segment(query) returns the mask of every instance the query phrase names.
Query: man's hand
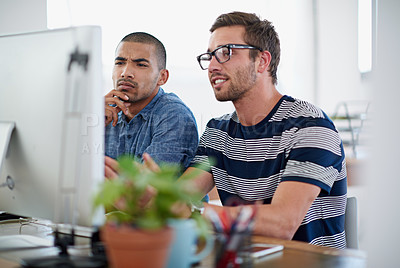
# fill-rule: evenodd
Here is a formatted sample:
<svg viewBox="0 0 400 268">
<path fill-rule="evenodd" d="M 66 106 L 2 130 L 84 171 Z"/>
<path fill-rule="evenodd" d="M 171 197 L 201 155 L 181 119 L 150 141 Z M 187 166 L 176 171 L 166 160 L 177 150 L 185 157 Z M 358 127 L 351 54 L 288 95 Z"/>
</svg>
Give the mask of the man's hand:
<svg viewBox="0 0 400 268">
<path fill-rule="evenodd" d="M 143 153 L 142 158 L 143 158 L 143 162 L 144 166 L 153 172 L 159 172 L 160 170 L 159 166 L 157 164 L 151 157 L 148 153 Z"/>
<path fill-rule="evenodd" d="M 189 218 L 192 214 L 191 207 L 190 207 L 185 203 L 181 202 L 177 202 L 172 205 L 170 209 L 173 214 L 180 218 Z"/>
<path fill-rule="evenodd" d="M 119 91 L 115 90 L 111 90 L 108 94 L 105 95 L 105 126 L 106 126 L 112 122 L 115 127 L 118 121 L 118 113 L 121 111 L 126 115 L 129 117 L 131 115 L 129 111 L 129 107 L 132 103 L 124 102 L 129 100 L 129 97 L 123 93 Z M 116 105 L 114 106 L 109 106 L 111 105 Z"/>
<path fill-rule="evenodd" d="M 146 190 L 142 197 L 141 197 L 139 201 L 139 205 L 141 208 L 145 208 L 149 206 L 153 200 L 154 196 L 157 195 L 157 190 L 151 186 L 147 186 Z M 149 170 L 153 172 L 159 172 L 160 170 L 159 166 L 156 163 L 151 157 L 148 153 L 143 153 L 142 158 L 143 156 L 143 165 L 142 167 Z"/>
<path fill-rule="evenodd" d="M 118 177 L 119 167 L 119 166 L 118 162 L 114 159 L 107 156 L 105 156 L 105 177 L 109 179 L 113 179 Z"/>
<path fill-rule="evenodd" d="M 177 216 L 181 218 L 189 218 L 191 214 L 191 208 L 187 206 L 187 204 L 179 202 L 174 204 L 171 208 L 171 212 Z M 157 164 L 151 157 L 147 152 L 142 155 L 143 159 L 143 163 L 144 167 L 145 167 L 153 172 L 159 172 L 160 170 L 159 166 Z M 156 189 L 150 186 L 148 186 L 145 194 L 141 199 L 141 206 L 144 207 L 151 202 L 152 202 L 153 198 L 157 193 Z"/>
</svg>

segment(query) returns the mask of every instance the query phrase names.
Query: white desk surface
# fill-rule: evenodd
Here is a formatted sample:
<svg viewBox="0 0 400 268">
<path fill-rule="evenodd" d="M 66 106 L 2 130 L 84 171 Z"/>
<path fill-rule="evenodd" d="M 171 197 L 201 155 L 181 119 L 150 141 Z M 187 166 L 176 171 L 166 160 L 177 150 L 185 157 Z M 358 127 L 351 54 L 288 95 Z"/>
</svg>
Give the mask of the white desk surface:
<svg viewBox="0 0 400 268">
<path fill-rule="evenodd" d="M 22 235 L 20 241 L 16 240 L 14 243 L 18 245 L 19 241 L 22 246 L 26 245 L 26 240 L 33 244 L 37 241 L 37 245 L 45 245 L 47 240 L 48 241 L 47 245 L 52 245 L 54 240 L 53 234 L 53 230 L 50 223 L 47 221 L 40 221 L 36 223 L 30 223 L 21 225 L 17 220 L 13 222 L 3 223 L 0 222 L 0 243 L 7 241 L 6 237 L 13 236 Z M 46 256 L 53 256 L 58 255 L 59 250 L 56 248 L 51 246 L 49 247 L 31 247 L 33 248 L 26 247 L 22 249 L 14 250 L 8 249 L 0 250 L 0 267 L 4 268 L 15 267 L 20 267 L 19 264 L 22 259 L 27 258 Z M 69 250 L 69 253 L 75 255 L 87 255 L 90 250 L 90 238 L 81 238 L 75 239 L 76 245 L 76 249 Z M 4 245 L 0 245 L 0 248 L 5 247 Z"/>
</svg>

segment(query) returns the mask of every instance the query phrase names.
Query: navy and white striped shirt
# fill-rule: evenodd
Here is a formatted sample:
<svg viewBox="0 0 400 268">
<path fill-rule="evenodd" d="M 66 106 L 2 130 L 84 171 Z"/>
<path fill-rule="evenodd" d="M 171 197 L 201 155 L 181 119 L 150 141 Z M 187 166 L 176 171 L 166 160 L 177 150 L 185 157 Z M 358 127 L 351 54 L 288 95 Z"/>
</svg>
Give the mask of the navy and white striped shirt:
<svg viewBox="0 0 400 268">
<path fill-rule="evenodd" d="M 346 247 L 344 227 L 344 223 L 347 189 L 347 181 L 344 152 L 342 142 L 332 122 L 322 110 L 307 102 L 295 99 L 288 96 L 283 96 L 267 117 L 254 126 L 244 126 L 240 124 L 236 112 L 212 119 L 208 123 L 200 141 L 196 156 L 191 165 L 204 164 L 209 167 L 212 174 L 223 205 L 250 204 L 262 199 L 265 204 L 270 204 L 277 187 L 281 181 L 297 181 L 313 184 L 321 188 L 320 194 L 314 201 L 293 238 L 295 240 L 303 241 L 313 244 L 341 248 Z"/>
</svg>

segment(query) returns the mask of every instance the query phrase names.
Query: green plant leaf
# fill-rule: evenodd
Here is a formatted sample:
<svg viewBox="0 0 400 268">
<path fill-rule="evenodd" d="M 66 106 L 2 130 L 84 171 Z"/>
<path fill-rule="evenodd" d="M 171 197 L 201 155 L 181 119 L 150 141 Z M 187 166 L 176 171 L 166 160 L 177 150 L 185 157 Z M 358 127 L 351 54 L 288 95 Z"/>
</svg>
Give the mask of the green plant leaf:
<svg viewBox="0 0 400 268">
<path fill-rule="evenodd" d="M 185 204 L 190 207 L 192 203 L 201 201 L 202 196 L 199 192 L 195 190 L 191 184 L 190 180 L 200 174 L 201 170 L 193 172 L 181 178 L 177 181 L 178 177 L 181 172 L 181 167 L 177 165 L 166 164 L 160 165 L 160 172 L 152 172 L 144 167 L 140 162 L 129 156 L 122 156 L 118 158 L 119 170 L 119 177 L 111 180 L 106 179 L 100 186 L 99 191 L 96 195 L 93 202 L 94 207 L 104 206 L 108 212 L 106 220 L 121 224 L 127 224 L 145 229 L 157 229 L 166 225 L 168 219 L 177 217 L 171 209 L 176 203 Z M 157 192 L 152 201 L 144 208 L 139 205 L 140 201 L 148 186 L 155 188 Z M 207 221 L 202 217 L 195 216 L 199 227 L 205 235 L 207 227 Z"/>
</svg>

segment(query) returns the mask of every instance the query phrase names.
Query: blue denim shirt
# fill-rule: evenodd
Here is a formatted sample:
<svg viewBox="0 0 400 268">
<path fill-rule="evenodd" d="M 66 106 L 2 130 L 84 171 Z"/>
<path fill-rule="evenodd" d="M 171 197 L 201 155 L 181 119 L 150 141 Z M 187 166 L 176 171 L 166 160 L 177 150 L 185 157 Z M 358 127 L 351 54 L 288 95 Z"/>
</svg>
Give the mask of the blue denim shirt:
<svg viewBox="0 0 400 268">
<path fill-rule="evenodd" d="M 189 108 L 173 93 L 165 93 L 161 87 L 157 94 L 148 105 L 144 108 L 128 123 L 124 114 L 121 111 L 118 116 L 118 124 L 114 127 L 110 123 L 105 129 L 105 155 L 115 159 L 124 154 L 128 154 L 135 157 L 141 158 L 144 152 L 149 153 L 152 158 L 159 164 L 164 162 L 181 164 L 184 169 L 188 167 L 196 152 L 198 144 L 198 133 L 195 119 Z"/>
</svg>

